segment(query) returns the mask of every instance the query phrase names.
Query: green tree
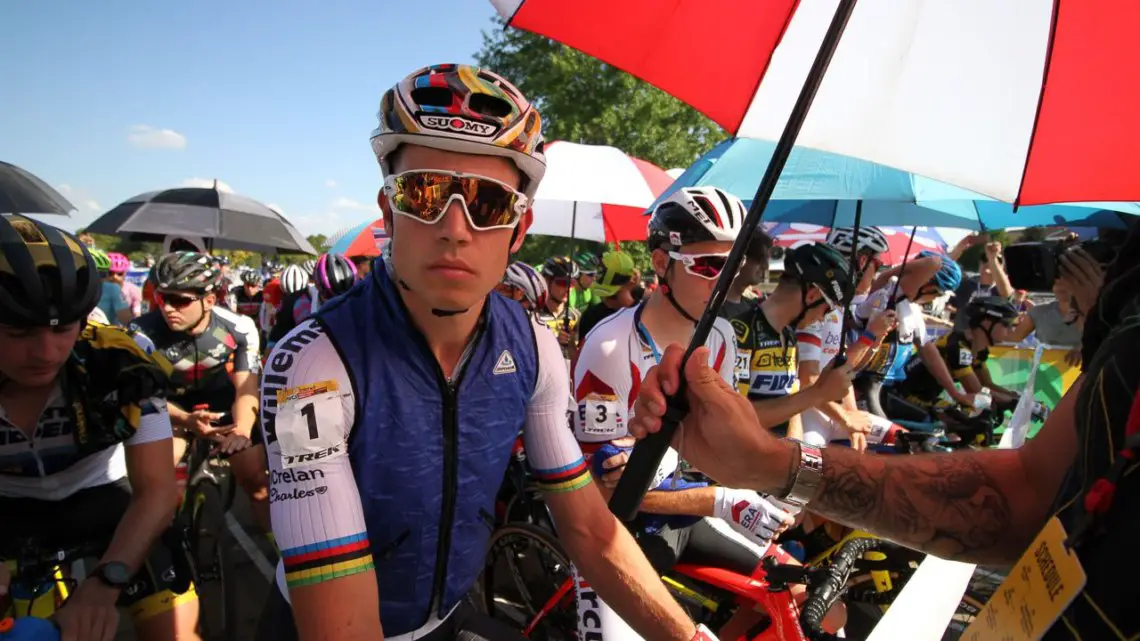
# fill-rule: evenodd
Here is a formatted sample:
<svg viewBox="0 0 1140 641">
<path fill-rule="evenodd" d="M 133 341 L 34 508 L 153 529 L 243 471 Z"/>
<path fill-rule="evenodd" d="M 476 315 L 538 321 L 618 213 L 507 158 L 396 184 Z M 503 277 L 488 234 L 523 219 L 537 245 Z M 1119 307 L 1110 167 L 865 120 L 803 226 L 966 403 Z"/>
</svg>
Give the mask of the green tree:
<svg viewBox="0 0 1140 641">
<path fill-rule="evenodd" d="M 483 47 L 475 56 L 479 64 L 502 75 L 516 85 L 540 110 L 544 119 L 544 133 L 547 140 L 564 140 L 581 143 L 612 145 L 634 156 L 654 163 L 663 168 L 686 167 L 727 135 L 719 126 L 681 101 L 622 71 L 576 50 L 538 35 L 516 29 L 505 29 L 502 20 L 495 19 L 493 29 L 483 31 Z"/>
<path fill-rule="evenodd" d="M 307 239 L 314 248 L 321 252 L 327 251 L 329 248 L 328 237 L 323 234 L 315 234 L 313 235 L 307 236 Z"/>
<path fill-rule="evenodd" d="M 1033 227 L 1025 229 L 1021 233 L 1018 242 L 1039 242 L 1044 240 L 1049 233 L 1049 229 L 1045 227 Z"/>
</svg>

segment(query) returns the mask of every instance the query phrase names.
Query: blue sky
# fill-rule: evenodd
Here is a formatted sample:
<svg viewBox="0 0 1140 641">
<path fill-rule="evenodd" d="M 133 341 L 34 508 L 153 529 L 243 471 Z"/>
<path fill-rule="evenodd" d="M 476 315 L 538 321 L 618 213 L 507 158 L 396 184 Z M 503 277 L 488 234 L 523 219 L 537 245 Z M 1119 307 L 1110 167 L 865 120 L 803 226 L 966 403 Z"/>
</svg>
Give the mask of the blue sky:
<svg viewBox="0 0 1140 641">
<path fill-rule="evenodd" d="M 379 170 L 368 143 L 381 93 L 417 67 L 438 62 L 470 62 L 495 11 L 488 0 L 437 0 L 423 4 L 387 0 L 321 0 L 152 2 L 145 0 L 48 0 L 40 2 L 4 2 L 4 32 L 0 48 L 0 159 L 22 166 L 61 190 L 79 209 L 68 221 L 53 215 L 47 221 L 75 230 L 132 195 L 191 182 L 221 180 L 237 192 L 279 207 L 305 234 L 326 233 L 375 217 Z"/>
</svg>

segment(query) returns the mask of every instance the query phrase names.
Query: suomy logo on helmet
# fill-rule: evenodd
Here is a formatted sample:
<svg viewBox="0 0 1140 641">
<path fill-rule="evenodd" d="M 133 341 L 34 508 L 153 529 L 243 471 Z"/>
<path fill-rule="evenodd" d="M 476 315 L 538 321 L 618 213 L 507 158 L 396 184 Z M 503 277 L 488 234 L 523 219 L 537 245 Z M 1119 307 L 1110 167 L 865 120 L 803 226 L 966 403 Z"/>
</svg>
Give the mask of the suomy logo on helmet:
<svg viewBox="0 0 1140 641">
<path fill-rule="evenodd" d="M 476 122 L 460 116 L 450 115 L 442 115 L 420 114 L 417 119 L 424 127 L 437 130 L 450 131 L 484 137 L 489 137 L 494 135 L 499 127 L 485 123 Z"/>
</svg>

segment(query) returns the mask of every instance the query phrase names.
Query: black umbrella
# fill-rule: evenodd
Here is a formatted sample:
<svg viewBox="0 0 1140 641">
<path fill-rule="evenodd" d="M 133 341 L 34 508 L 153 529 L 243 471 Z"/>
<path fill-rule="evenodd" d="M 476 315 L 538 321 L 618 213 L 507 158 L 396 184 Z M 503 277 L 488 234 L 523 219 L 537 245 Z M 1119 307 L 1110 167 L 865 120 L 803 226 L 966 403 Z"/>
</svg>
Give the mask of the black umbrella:
<svg viewBox="0 0 1140 641">
<path fill-rule="evenodd" d="M 69 216 L 69 212 L 76 209 L 69 201 L 43 180 L 21 168 L 6 162 L 0 161 L 0 213 L 33 214 L 53 214 Z"/>
<path fill-rule="evenodd" d="M 87 232 L 122 236 L 132 240 L 161 242 L 166 236 L 198 236 L 206 238 L 211 249 L 236 249 L 262 252 L 305 253 L 314 255 L 318 253 L 299 231 L 280 214 L 264 204 L 249 198 L 218 190 L 216 180 L 212 188 L 177 188 L 141 194 L 123 202 L 99 218 L 86 228 Z"/>
</svg>

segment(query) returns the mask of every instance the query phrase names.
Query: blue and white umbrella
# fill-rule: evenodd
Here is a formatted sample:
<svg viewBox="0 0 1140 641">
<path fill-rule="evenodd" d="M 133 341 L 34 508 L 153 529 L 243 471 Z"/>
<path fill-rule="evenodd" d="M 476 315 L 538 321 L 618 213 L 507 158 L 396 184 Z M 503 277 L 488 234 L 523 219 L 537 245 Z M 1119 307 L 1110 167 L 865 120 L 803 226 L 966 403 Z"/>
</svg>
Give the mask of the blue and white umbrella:
<svg viewBox="0 0 1140 641">
<path fill-rule="evenodd" d="M 869 226 L 909 226 L 918 225 L 979 230 L 1059 225 L 1123 228 L 1127 226 L 1120 214 L 1140 215 L 1140 203 L 1081 203 L 1024 207 L 1015 212 L 1012 205 L 967 190 L 878 164 L 797 146 L 791 154 L 763 218 L 764 222 L 786 222 L 807 223 L 829 227 L 854 225 L 856 208 L 862 208 L 861 224 Z M 722 142 L 691 165 L 657 201 L 654 206 L 678 188 L 694 186 L 716 186 L 738 196 L 749 205 L 775 147 L 775 142 L 738 138 Z"/>
</svg>

